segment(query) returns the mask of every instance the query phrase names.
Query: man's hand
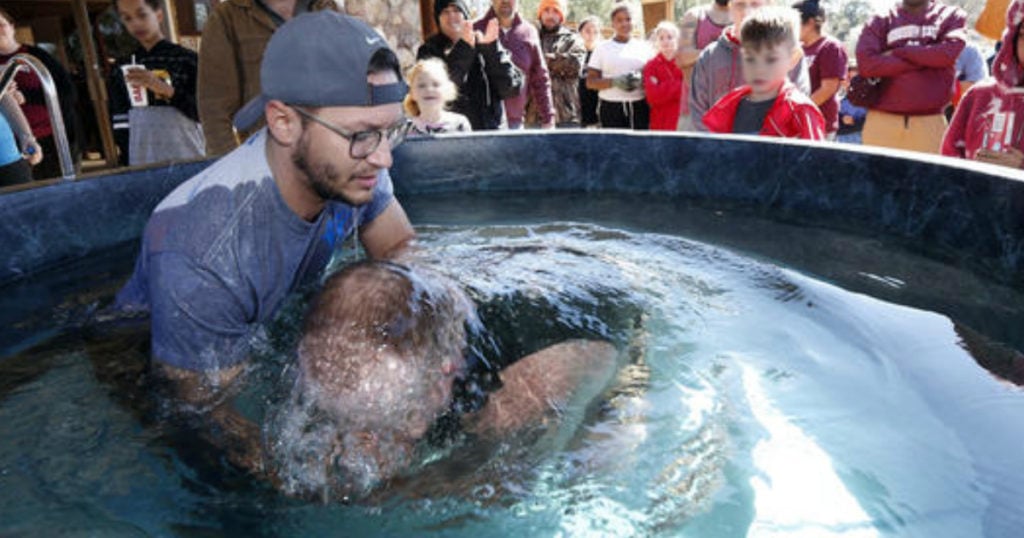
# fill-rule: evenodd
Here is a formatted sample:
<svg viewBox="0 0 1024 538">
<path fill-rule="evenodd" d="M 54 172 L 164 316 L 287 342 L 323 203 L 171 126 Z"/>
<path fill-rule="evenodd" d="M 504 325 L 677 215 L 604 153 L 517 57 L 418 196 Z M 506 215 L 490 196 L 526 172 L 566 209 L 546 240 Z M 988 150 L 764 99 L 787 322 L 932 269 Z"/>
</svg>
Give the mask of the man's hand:
<svg viewBox="0 0 1024 538">
<path fill-rule="evenodd" d="M 23 158 L 27 160 L 31 166 L 35 166 L 41 162 L 43 158 L 43 150 L 35 138 L 32 138 L 25 142 L 23 152 L 22 154 Z"/>
<path fill-rule="evenodd" d="M 129 69 L 125 75 L 125 80 L 130 84 L 143 87 L 148 89 L 158 96 L 168 99 L 174 96 L 174 88 L 158 77 L 151 71 L 139 68 Z"/>
<path fill-rule="evenodd" d="M 11 96 L 19 106 L 25 104 L 25 98 L 23 93 L 19 90 L 16 82 L 12 81 L 8 87 L 7 94 Z"/>
<path fill-rule="evenodd" d="M 491 19 L 488 23 L 484 33 L 482 34 L 477 33 L 477 44 L 490 44 L 497 40 L 500 32 L 499 24 L 497 19 Z"/>
<path fill-rule="evenodd" d="M 642 76 L 637 72 L 632 72 L 613 78 L 612 81 L 612 86 L 625 91 L 632 91 L 640 87 L 642 80 Z"/>
<path fill-rule="evenodd" d="M 472 47 L 476 45 L 478 33 L 474 31 L 473 25 L 468 21 L 464 21 L 461 28 L 460 35 L 460 39 L 464 41 Z"/>
<path fill-rule="evenodd" d="M 1003 151 L 999 151 L 987 149 L 981 149 L 976 153 L 975 158 L 977 161 L 1020 169 L 1024 166 L 1024 152 L 1012 147 Z"/>
</svg>

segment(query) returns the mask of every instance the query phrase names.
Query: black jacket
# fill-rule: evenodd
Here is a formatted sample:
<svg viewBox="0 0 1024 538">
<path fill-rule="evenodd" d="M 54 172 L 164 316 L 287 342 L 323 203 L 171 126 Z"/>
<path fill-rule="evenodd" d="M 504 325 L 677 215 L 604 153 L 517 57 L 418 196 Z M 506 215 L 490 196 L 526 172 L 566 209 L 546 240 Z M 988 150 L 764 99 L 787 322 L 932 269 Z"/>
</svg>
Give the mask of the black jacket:
<svg viewBox="0 0 1024 538">
<path fill-rule="evenodd" d="M 510 55 L 498 42 L 471 47 L 461 39 L 453 46 L 445 34 L 439 33 L 428 38 L 418 51 L 417 59 L 436 57 L 442 59 L 446 63 L 449 75 L 457 87 L 459 95 L 451 107 L 452 111 L 465 115 L 469 120 L 474 130 L 495 130 L 501 125 L 504 112 L 502 100 L 517 95 L 523 83 L 523 73 L 512 63 Z M 451 47 L 446 55 L 444 51 Z"/>
</svg>

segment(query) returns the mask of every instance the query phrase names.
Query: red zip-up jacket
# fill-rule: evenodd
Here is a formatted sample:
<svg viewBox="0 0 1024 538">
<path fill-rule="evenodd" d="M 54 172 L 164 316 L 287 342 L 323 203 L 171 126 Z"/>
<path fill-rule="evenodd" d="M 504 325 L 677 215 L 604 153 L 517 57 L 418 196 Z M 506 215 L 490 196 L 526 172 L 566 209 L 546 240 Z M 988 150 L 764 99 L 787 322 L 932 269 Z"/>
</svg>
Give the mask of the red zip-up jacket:
<svg viewBox="0 0 1024 538">
<path fill-rule="evenodd" d="M 667 59 L 659 53 L 643 67 L 643 82 L 646 99 L 650 107 L 650 130 L 672 131 L 676 130 L 682 104 L 681 100 L 683 88 L 683 73 L 674 60 Z"/>
<path fill-rule="evenodd" d="M 825 136 L 825 123 L 824 118 L 817 106 L 793 84 L 786 79 L 778 96 L 766 115 L 759 135 L 789 138 L 799 138 L 813 140 L 823 140 Z M 722 97 L 703 117 L 704 124 L 712 133 L 731 133 L 738 108 L 742 100 L 751 93 L 750 85 L 743 85 Z"/>
<path fill-rule="evenodd" d="M 922 13 L 917 14 L 907 11 L 900 1 L 886 13 L 873 16 L 864 27 L 855 50 L 861 76 L 883 78 L 881 96 L 872 109 L 902 115 L 927 115 L 940 113 L 952 99 L 954 87 L 954 63 L 965 45 L 965 29 L 966 15 L 962 9 L 931 0 Z"/>
</svg>

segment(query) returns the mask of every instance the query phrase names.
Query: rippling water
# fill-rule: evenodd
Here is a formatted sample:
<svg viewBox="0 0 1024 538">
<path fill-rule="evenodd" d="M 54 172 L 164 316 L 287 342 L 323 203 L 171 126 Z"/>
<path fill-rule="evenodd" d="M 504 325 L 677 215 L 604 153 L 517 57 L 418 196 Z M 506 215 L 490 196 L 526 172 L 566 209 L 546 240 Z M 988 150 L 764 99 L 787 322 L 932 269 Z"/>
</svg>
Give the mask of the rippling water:
<svg viewBox="0 0 1024 538">
<path fill-rule="evenodd" d="M 366 506 L 323 505 L 285 498 L 228 471 L 209 456 L 182 457 L 181 433 L 148 421 L 126 396 L 111 365 L 145 353 L 144 338 L 105 344 L 65 336 L 0 364 L 0 535 L 63 530 L 115 534 L 192 535 L 207 531 L 279 535 L 342 535 L 551 536 L 1017 536 L 1024 521 L 1024 391 L 978 366 L 976 339 L 946 316 L 880 301 L 729 250 L 672 235 L 632 232 L 587 223 L 558 222 L 542 224 L 442 225 L 420 227 L 426 263 L 484 294 L 520 290 L 557 300 L 613 290 L 644 310 L 640 350 L 596 405 L 571 408 L 543 439 L 524 446 L 514 440 L 486 451 L 464 446 L 424 471 L 419 496 L 412 487 Z M 297 317 L 283 321 L 285 332 L 297 328 Z"/>
</svg>

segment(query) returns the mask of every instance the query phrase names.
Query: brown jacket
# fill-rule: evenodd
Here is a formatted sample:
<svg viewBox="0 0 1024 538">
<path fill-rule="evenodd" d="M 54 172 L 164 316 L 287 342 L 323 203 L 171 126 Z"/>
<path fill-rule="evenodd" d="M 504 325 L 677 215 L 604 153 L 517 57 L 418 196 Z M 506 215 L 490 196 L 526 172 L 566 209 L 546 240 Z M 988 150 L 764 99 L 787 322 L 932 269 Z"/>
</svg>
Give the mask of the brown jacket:
<svg viewBox="0 0 1024 538">
<path fill-rule="evenodd" d="M 259 70 L 264 50 L 276 27 L 269 14 L 253 0 L 227 0 L 217 5 L 205 23 L 199 57 L 198 96 L 198 108 L 206 142 L 206 154 L 212 156 L 220 155 L 235 149 L 239 142 L 232 125 L 232 117 L 241 107 L 260 92 Z M 243 139 L 250 133 L 237 133 Z"/>
<path fill-rule="evenodd" d="M 232 118 L 239 109 L 260 93 L 259 72 L 264 50 L 277 26 L 269 13 L 254 0 L 225 0 L 216 5 L 205 24 L 199 56 L 198 98 L 199 115 L 206 141 L 206 153 L 210 156 L 221 155 L 234 149 L 254 131 L 234 133 Z M 295 13 L 328 9 L 342 11 L 340 3 L 336 0 L 296 0 Z"/>
</svg>

